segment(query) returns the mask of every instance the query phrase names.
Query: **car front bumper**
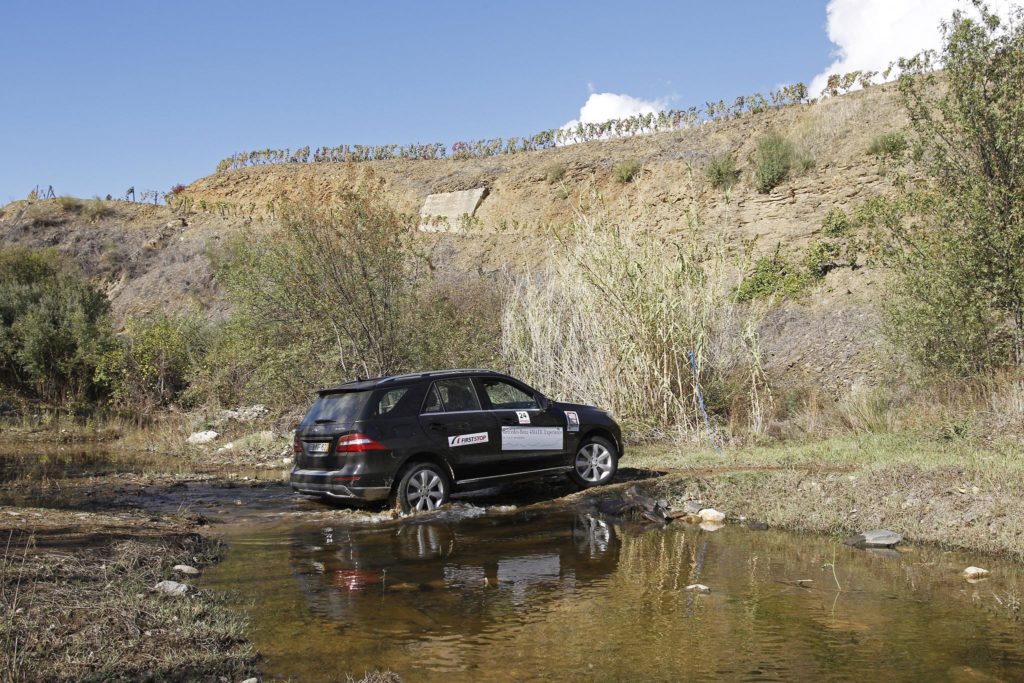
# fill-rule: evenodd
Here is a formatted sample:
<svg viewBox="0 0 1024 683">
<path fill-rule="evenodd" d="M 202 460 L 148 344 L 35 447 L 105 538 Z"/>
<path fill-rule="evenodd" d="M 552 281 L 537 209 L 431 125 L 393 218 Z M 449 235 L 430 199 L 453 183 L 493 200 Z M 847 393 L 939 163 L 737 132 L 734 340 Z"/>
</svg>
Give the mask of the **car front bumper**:
<svg viewBox="0 0 1024 683">
<path fill-rule="evenodd" d="M 352 500 L 377 501 L 386 499 L 390 492 L 390 486 L 362 486 L 359 481 L 351 481 L 352 475 L 342 470 L 330 471 L 294 468 L 291 472 L 290 481 L 292 489 L 299 493 L 319 496 L 342 500 L 347 499 Z"/>
</svg>

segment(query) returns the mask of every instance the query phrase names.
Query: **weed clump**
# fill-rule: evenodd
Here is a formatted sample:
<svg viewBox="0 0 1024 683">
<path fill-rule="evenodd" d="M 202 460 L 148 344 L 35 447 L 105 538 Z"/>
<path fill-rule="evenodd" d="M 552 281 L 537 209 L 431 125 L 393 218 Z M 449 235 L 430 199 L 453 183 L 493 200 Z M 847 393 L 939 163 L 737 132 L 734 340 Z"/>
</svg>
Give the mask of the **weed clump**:
<svg viewBox="0 0 1024 683">
<path fill-rule="evenodd" d="M 780 184 L 790 173 L 797 158 L 796 150 L 792 142 L 778 133 L 771 133 L 758 140 L 755 159 L 754 184 L 759 193 L 767 193 Z"/>
<path fill-rule="evenodd" d="M 638 160 L 632 159 L 619 161 L 614 168 L 614 174 L 617 180 L 622 184 L 626 184 L 633 181 L 643 168 L 641 164 Z"/>
<path fill-rule="evenodd" d="M 85 203 L 82 207 L 80 212 L 82 216 L 91 222 L 95 222 L 101 219 L 112 216 L 115 212 L 112 206 L 103 200 L 96 198 Z"/>
<path fill-rule="evenodd" d="M 751 273 L 744 278 L 737 289 L 736 297 L 739 302 L 748 302 L 769 297 L 778 294 L 786 296 L 795 296 L 801 293 L 809 283 L 806 271 L 803 271 L 797 266 L 777 253 L 770 257 L 763 257 L 756 260 Z"/>
<path fill-rule="evenodd" d="M 908 147 L 908 143 L 904 135 L 899 132 L 890 132 L 875 137 L 869 146 L 868 153 L 873 156 L 883 159 L 897 159 L 901 157 Z"/>
<path fill-rule="evenodd" d="M 61 196 L 55 199 L 57 203 L 64 212 L 69 213 L 80 213 L 83 207 L 83 203 L 80 199 L 70 196 Z"/>
<path fill-rule="evenodd" d="M 564 163 L 554 163 L 545 168 L 545 178 L 547 182 L 552 184 L 561 181 L 565 176 L 567 169 Z"/>
<path fill-rule="evenodd" d="M 709 162 L 705 170 L 705 175 L 713 187 L 723 191 L 731 189 L 737 179 L 738 173 L 736 160 L 734 154 L 729 153 L 713 157 Z"/>
<path fill-rule="evenodd" d="M 838 207 L 833 207 L 825 217 L 822 223 L 822 233 L 827 237 L 840 237 L 849 236 L 851 229 L 851 222 L 844 210 Z"/>
</svg>

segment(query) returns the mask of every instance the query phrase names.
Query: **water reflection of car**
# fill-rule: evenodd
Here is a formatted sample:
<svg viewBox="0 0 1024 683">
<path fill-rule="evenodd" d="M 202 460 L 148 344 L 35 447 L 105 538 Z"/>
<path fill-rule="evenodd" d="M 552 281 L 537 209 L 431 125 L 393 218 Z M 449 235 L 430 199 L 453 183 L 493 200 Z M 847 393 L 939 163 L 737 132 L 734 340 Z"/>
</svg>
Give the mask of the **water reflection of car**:
<svg viewBox="0 0 1024 683">
<path fill-rule="evenodd" d="M 433 510 L 447 502 L 452 492 L 565 474 L 582 488 L 608 483 L 614 477 L 623 449 L 620 427 L 608 413 L 591 406 L 555 402 L 515 378 L 488 370 L 449 370 L 356 381 L 323 390 L 295 432 L 291 487 L 298 492 L 341 500 L 388 500 L 406 510 Z"/>
<path fill-rule="evenodd" d="M 455 521 L 409 521 L 398 527 L 331 529 L 329 533 L 311 528 L 292 540 L 292 559 L 295 575 L 314 610 L 332 619 L 346 621 L 362 615 L 362 611 L 380 609 L 379 596 L 410 596 L 415 602 L 423 592 L 450 592 L 468 599 L 471 593 L 486 601 L 488 595 L 505 595 L 516 603 L 531 598 L 545 599 L 576 590 L 610 575 L 618 563 L 620 542 L 613 524 L 586 514 L 549 512 L 534 516 L 485 517 Z"/>
</svg>

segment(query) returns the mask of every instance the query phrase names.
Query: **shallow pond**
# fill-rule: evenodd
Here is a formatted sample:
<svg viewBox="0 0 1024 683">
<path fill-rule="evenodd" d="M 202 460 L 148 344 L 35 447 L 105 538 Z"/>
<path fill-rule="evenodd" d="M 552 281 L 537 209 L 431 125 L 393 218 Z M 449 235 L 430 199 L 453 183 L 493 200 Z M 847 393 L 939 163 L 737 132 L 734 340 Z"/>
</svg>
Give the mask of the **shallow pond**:
<svg viewBox="0 0 1024 683">
<path fill-rule="evenodd" d="M 980 558 L 918 547 L 881 553 L 851 549 L 828 538 L 730 526 L 711 532 L 680 524 L 654 528 L 618 523 L 587 512 L 548 505 L 506 513 L 487 513 L 477 507 L 416 521 L 340 526 L 291 521 L 240 525 L 224 530 L 230 545 L 227 558 L 204 576 L 203 587 L 236 592 L 249 611 L 255 645 L 266 657 L 266 674 L 306 681 L 331 681 L 378 668 L 397 670 L 406 681 L 679 680 L 1016 680 L 1024 678 L 1024 626 L 1014 618 L 1022 572 L 1017 564 L 984 560 L 994 578 L 971 585 L 959 573 Z M 687 585 L 707 584 L 710 594 L 687 592 Z"/>
</svg>

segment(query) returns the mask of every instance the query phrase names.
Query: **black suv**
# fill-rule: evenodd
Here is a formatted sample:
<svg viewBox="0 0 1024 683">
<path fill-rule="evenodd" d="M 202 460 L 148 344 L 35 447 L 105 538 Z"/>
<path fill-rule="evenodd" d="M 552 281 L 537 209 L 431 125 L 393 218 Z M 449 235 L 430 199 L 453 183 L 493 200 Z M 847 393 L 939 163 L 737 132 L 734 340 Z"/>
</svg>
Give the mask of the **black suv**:
<svg viewBox="0 0 1024 683">
<path fill-rule="evenodd" d="M 620 427 L 607 413 L 591 406 L 557 403 L 510 376 L 487 370 L 448 370 L 353 381 L 320 391 L 318 398 L 294 433 L 295 462 L 290 478 L 292 488 L 301 493 L 341 500 L 389 500 L 404 511 L 433 510 L 447 501 L 451 492 L 565 473 L 581 488 L 608 483 L 613 478 L 623 449 Z"/>
</svg>

